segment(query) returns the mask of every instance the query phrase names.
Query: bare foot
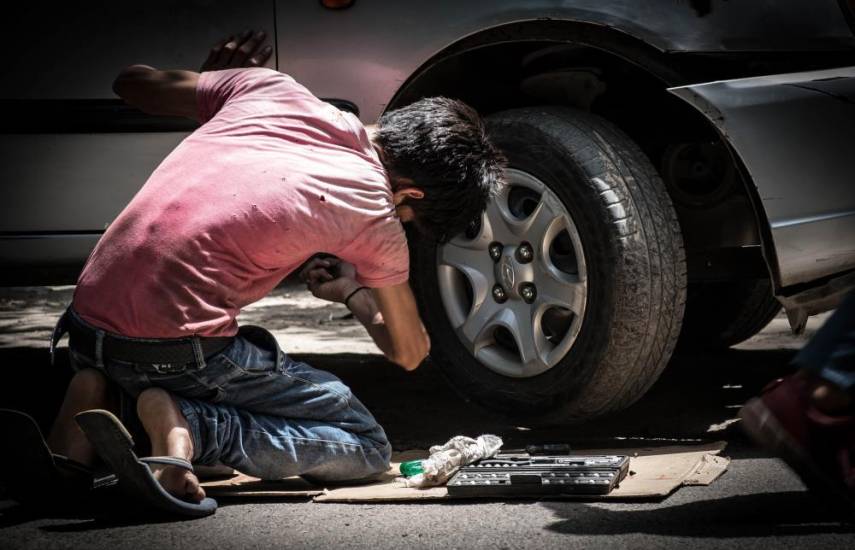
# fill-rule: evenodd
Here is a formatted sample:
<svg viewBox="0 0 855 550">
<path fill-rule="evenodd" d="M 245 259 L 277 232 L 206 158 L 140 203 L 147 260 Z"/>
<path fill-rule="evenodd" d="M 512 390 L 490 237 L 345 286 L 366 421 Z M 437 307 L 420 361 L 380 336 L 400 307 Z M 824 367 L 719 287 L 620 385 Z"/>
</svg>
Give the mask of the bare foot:
<svg viewBox="0 0 855 550">
<path fill-rule="evenodd" d="M 205 497 L 205 493 L 201 486 L 199 481 L 195 474 L 181 468 L 173 466 L 156 466 L 152 465 L 151 468 L 154 476 L 167 491 L 174 496 L 181 499 L 196 502 L 201 502 Z"/>
<path fill-rule="evenodd" d="M 137 402 L 137 413 L 151 441 L 153 456 L 169 456 L 191 460 L 193 455 L 193 444 L 187 422 L 171 395 L 161 388 L 149 388 L 141 393 Z M 195 473 L 173 466 L 151 465 L 151 469 L 155 477 L 170 494 L 184 500 L 199 502 L 205 498 L 205 494 Z"/>
<path fill-rule="evenodd" d="M 94 461 L 95 453 L 93 448 L 77 424 L 74 420 L 76 414 L 83 411 L 93 409 L 105 409 L 114 411 L 118 408 L 111 398 L 109 383 L 105 376 L 97 370 L 90 368 L 86 368 L 77 372 L 70 381 L 64 400 L 47 440 L 48 446 L 53 453 L 65 456 L 83 464 L 90 465 Z"/>
</svg>

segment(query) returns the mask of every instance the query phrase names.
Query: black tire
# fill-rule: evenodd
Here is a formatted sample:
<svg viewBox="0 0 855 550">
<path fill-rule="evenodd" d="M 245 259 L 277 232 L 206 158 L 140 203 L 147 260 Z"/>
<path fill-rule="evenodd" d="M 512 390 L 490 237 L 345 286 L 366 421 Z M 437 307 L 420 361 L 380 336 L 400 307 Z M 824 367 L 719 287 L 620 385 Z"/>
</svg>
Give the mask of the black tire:
<svg viewBox="0 0 855 550">
<path fill-rule="evenodd" d="M 639 399 L 654 382 L 668 362 L 679 335 L 686 293 L 686 269 L 682 238 L 676 215 L 661 179 L 643 152 L 623 133 L 607 121 L 590 113 L 559 107 L 513 109 L 488 117 L 488 128 L 495 143 L 506 153 L 511 167 L 528 172 L 542 181 L 558 196 L 576 224 L 582 243 L 588 274 L 588 300 L 580 332 L 568 354 L 547 372 L 528 378 L 505 377 L 487 368 L 468 353 L 449 323 L 442 302 L 437 278 L 436 245 L 423 243 L 413 248 L 413 273 L 422 314 L 432 336 L 432 358 L 455 388 L 466 398 L 484 406 L 533 421 L 562 422 L 580 420 L 623 409 Z"/>
<path fill-rule="evenodd" d="M 721 350 L 737 344 L 750 338 L 766 327 L 781 309 L 781 304 L 774 296 L 771 282 L 767 279 L 719 282 L 705 282 L 689 284 L 686 308 L 681 335 L 678 344 L 681 350 Z"/>
</svg>

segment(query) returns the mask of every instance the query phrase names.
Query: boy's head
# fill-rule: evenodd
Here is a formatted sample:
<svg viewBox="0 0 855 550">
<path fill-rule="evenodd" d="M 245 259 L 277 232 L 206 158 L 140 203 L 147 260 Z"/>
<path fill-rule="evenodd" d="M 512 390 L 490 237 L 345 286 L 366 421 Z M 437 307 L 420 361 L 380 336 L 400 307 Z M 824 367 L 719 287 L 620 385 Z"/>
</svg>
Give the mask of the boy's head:
<svg viewBox="0 0 855 550">
<path fill-rule="evenodd" d="M 382 150 L 382 160 L 388 172 L 399 207 L 409 207 L 412 211 L 414 223 L 422 231 L 437 238 L 450 237 L 465 230 L 468 224 L 486 209 L 487 200 L 494 195 L 502 182 L 506 161 L 504 156 L 490 141 L 478 113 L 463 102 L 443 97 L 430 97 L 384 114 L 378 121 L 375 142 Z"/>
</svg>

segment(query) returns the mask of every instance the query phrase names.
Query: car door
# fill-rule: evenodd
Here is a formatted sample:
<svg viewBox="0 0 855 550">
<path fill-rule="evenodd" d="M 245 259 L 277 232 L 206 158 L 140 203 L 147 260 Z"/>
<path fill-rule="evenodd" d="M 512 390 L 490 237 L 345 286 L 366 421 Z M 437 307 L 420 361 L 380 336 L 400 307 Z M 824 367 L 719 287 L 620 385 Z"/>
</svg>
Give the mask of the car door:
<svg viewBox="0 0 855 550">
<path fill-rule="evenodd" d="M 162 0 L 147 2 L 88 2 L 84 8 L 75 3 L 57 4 L 28 3 L 16 5 L 3 15 L 7 22 L 5 68 L 0 74 L 0 101 L 4 115 L 0 120 L 0 179 L 3 191 L 3 214 L 0 218 L 0 264 L 7 275 L 17 268 L 80 266 L 104 229 L 129 201 L 162 159 L 196 126 L 192 121 L 145 115 L 125 105 L 112 93 L 111 84 L 118 71 L 129 64 L 141 63 L 161 68 L 198 69 L 212 44 L 224 36 L 248 29 L 262 29 L 274 36 L 273 3 L 261 0 L 237 2 L 195 0 L 172 2 Z"/>
</svg>

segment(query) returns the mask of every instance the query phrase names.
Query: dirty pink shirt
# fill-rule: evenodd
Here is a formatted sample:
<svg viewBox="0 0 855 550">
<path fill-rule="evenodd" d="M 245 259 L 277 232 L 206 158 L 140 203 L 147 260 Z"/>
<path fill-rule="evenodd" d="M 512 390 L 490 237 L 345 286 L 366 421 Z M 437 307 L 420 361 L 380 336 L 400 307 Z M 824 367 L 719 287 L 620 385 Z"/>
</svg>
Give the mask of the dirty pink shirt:
<svg viewBox="0 0 855 550">
<path fill-rule="evenodd" d="M 133 199 L 109 227 L 90 256 L 76 287 L 73 306 L 83 319 L 107 331 L 134 337 L 169 338 L 190 335 L 225 336 L 237 333 L 236 316 L 243 307 L 262 298 L 285 277 L 318 251 L 333 254 L 356 265 L 358 283 L 373 288 L 407 282 L 409 261 L 406 237 L 395 211 L 388 177 L 359 119 L 319 100 L 290 77 L 267 68 L 253 68 L 201 73 L 196 89 L 201 125 L 162 162 Z"/>
</svg>

